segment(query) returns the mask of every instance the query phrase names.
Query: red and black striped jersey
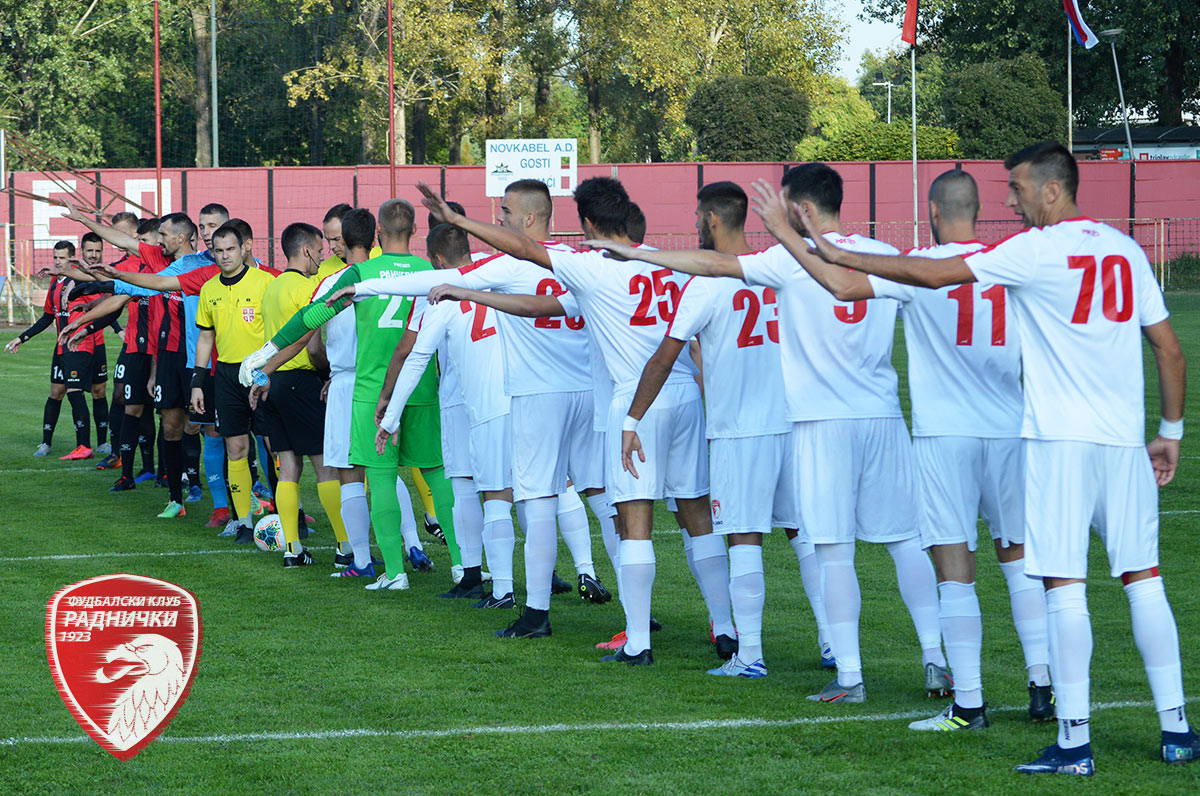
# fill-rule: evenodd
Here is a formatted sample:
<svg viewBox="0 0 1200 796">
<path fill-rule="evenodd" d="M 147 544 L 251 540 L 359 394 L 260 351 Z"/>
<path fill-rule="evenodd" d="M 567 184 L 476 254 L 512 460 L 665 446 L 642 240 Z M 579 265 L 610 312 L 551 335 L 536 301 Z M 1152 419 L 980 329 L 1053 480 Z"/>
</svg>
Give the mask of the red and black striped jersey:
<svg viewBox="0 0 1200 796">
<path fill-rule="evenodd" d="M 125 349 L 127 353 L 154 354 L 157 347 L 157 328 L 153 328 L 151 307 L 155 297 L 137 297 L 126 305 L 127 313 L 127 324 L 125 328 Z M 113 265 L 116 270 L 132 273 L 152 273 L 152 268 L 137 257 L 127 255 Z"/>
<path fill-rule="evenodd" d="M 66 326 L 68 322 L 68 314 L 66 304 L 66 296 L 68 285 L 73 281 L 66 277 L 56 276 L 51 281 L 48 287 L 43 308 L 44 313 L 54 316 L 56 335 L 60 333 Z M 62 354 L 62 346 L 56 344 L 55 354 Z"/>
<path fill-rule="evenodd" d="M 92 305 L 99 297 L 95 295 L 82 294 L 68 301 L 68 315 L 69 321 L 73 322 L 90 309 Z M 84 352 L 93 352 L 97 346 L 103 346 L 105 342 L 103 328 L 82 339 L 76 346 L 74 350 Z M 73 280 L 67 280 L 69 287 L 74 284 Z"/>
<path fill-rule="evenodd" d="M 157 343 L 157 352 L 187 352 L 186 331 L 186 313 L 182 292 L 172 291 L 151 298 L 152 324 L 158 328 Z"/>
</svg>

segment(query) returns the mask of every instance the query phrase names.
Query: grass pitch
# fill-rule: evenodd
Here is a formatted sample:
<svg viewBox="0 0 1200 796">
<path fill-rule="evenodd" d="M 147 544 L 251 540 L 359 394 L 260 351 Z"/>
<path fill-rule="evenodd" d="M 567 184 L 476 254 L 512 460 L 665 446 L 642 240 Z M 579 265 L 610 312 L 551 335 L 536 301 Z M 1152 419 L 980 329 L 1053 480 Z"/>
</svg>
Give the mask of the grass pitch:
<svg viewBox="0 0 1200 796">
<path fill-rule="evenodd" d="M 1095 631 L 1093 740 L 1099 771 L 1091 785 L 1015 775 L 1011 768 L 1054 740 L 1053 725 L 1032 725 L 1025 716 L 1025 676 L 1001 574 L 988 547 L 981 548 L 979 593 L 985 620 L 983 667 L 992 728 L 984 732 L 950 736 L 909 732 L 906 722 L 938 712 L 946 703 L 925 698 L 916 636 L 896 590 L 892 564 L 882 547 L 859 545 L 858 569 L 863 591 L 862 636 L 868 698 L 866 705 L 822 705 L 806 701 L 830 679 L 818 664 L 815 631 L 791 549 L 781 533 L 767 539 L 766 680 L 729 682 L 703 673 L 719 663 L 708 641 L 707 618 L 668 514 L 660 506 L 656 527 L 658 562 L 654 613 L 667 627 L 653 639 L 657 663 L 647 670 L 600 665 L 594 644 L 622 628 L 620 607 L 583 604 L 571 595 L 553 597 L 551 639 L 504 641 L 491 635 L 513 617 L 434 597 L 450 585 L 446 548 L 428 544 L 437 571 L 411 577 L 411 591 L 370 595 L 359 582 L 331 581 L 332 536 L 307 473 L 301 495 L 320 532 L 311 540 L 319 566 L 284 572 L 279 556 L 236 548 L 202 525 L 210 503 L 188 504 L 190 516 L 175 522 L 154 518 L 166 499 L 163 489 L 108 494 L 114 475 L 83 464 L 32 458 L 47 384 L 50 335 L 42 335 L 0 365 L 0 793 L 388 793 L 439 794 L 614 793 L 1029 794 L 1092 786 L 1105 793 L 1182 794 L 1200 791 L 1200 765 L 1170 769 L 1157 761 L 1158 729 L 1119 583 L 1109 579 L 1102 549 L 1094 544 L 1089 598 Z M 56 694 L 44 650 L 44 614 L 49 597 L 64 584 L 111 572 L 130 572 L 177 582 L 196 594 L 203 612 L 205 644 L 191 696 L 162 736 L 132 760 L 120 763 L 85 736 Z M 1200 686 L 1200 572 L 1192 534 L 1200 518 L 1200 458 L 1186 442 L 1179 475 L 1162 493 L 1162 569 L 1182 637 L 1185 681 L 1194 696 Z M 1192 383 L 1200 370 L 1200 293 L 1171 293 L 1167 301 L 1191 362 Z M 72 447 L 69 407 L 64 407 L 55 440 L 55 456 Z M 1148 416 L 1158 423 L 1157 378 L 1147 355 Z M 615 580 L 596 532 L 593 549 L 598 573 L 609 585 Z M 564 547 L 557 568 L 569 580 L 573 569 Z M 1194 398 L 1187 418 L 1194 437 L 1200 421 Z M 902 336 L 895 355 L 905 391 Z M 517 554 L 518 597 L 524 573 Z"/>
</svg>

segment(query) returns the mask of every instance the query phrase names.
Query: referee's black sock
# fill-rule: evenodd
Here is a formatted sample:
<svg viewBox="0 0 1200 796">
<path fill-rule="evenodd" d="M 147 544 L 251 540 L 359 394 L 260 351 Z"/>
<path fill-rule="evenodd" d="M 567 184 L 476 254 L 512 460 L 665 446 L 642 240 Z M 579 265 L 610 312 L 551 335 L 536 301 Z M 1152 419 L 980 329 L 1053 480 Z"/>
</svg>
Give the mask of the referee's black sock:
<svg viewBox="0 0 1200 796">
<path fill-rule="evenodd" d="M 89 447 L 90 439 L 90 418 L 85 397 L 81 390 L 67 391 L 67 398 L 71 405 L 74 427 L 75 426 L 77 446 Z"/>
<path fill-rule="evenodd" d="M 52 444 L 52 440 L 55 428 L 61 411 L 62 403 L 62 399 L 56 399 L 52 397 L 48 397 L 44 406 L 43 421 L 43 443 L 48 446 Z"/>
<path fill-rule="evenodd" d="M 182 504 L 183 500 L 182 486 L 183 462 L 182 440 L 164 440 L 163 457 L 169 490 L 169 500 Z"/>
<path fill-rule="evenodd" d="M 95 420 L 97 440 L 97 447 L 105 444 L 108 440 L 109 418 L 109 406 L 106 399 L 98 399 L 93 396 L 93 415 Z"/>
</svg>

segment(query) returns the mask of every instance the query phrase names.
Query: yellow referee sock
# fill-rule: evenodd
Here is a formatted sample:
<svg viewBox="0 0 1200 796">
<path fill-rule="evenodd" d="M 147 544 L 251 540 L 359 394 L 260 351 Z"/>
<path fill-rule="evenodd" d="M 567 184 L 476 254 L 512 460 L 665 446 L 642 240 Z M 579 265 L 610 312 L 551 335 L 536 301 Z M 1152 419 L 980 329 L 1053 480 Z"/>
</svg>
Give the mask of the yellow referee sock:
<svg viewBox="0 0 1200 796">
<path fill-rule="evenodd" d="M 317 483 L 318 496 L 328 518 L 333 527 L 335 537 L 338 543 L 338 553 L 344 553 L 349 552 L 348 535 L 341 514 L 341 487 L 338 480 L 329 480 Z"/>
<path fill-rule="evenodd" d="M 420 468 L 413 466 L 410 470 L 414 484 L 421 499 L 426 514 L 437 520 L 434 502 L 431 490 L 424 479 Z"/>
<path fill-rule="evenodd" d="M 252 528 L 254 524 L 251 509 L 251 498 L 253 482 L 251 477 L 248 459 L 243 458 L 238 460 L 229 459 L 228 464 L 228 482 L 234 505 L 238 518 Z"/>
</svg>

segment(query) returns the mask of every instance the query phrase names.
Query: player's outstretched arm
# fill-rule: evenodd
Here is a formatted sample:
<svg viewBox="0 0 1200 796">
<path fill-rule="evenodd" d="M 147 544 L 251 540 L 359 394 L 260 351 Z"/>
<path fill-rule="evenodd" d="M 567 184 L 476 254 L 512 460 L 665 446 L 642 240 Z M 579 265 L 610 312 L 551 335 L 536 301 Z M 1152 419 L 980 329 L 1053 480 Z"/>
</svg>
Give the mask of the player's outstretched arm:
<svg viewBox="0 0 1200 796">
<path fill-rule="evenodd" d="M 1186 386 L 1186 362 L 1176 334 L 1168 319 L 1142 329 L 1155 357 L 1159 380 L 1161 415 L 1162 420 L 1158 435 L 1147 446 L 1158 485 L 1163 487 L 1172 480 L 1177 469 L 1183 428 Z"/>
<path fill-rule="evenodd" d="M 622 461 L 624 469 L 637 478 L 638 474 L 632 458 L 636 450 L 641 462 L 646 462 L 639 437 L 636 432 L 636 426 L 654 402 L 684 347 L 687 342 L 666 336 L 645 365 L 625 420 L 622 436 Z"/>
<path fill-rule="evenodd" d="M 65 327 L 59 336 L 59 342 L 65 344 L 70 340 L 74 333 L 86 324 L 90 324 L 99 320 L 120 312 L 133 297 L 126 295 L 111 295 L 95 302 L 81 315 Z"/>
<path fill-rule="evenodd" d="M 61 203 L 67 208 L 66 217 L 78 222 L 99 236 L 103 240 L 135 256 L 139 254 L 139 239 L 113 227 L 105 226 L 86 216 L 74 205 L 65 201 Z"/>
<path fill-rule="evenodd" d="M 855 252 L 840 248 L 831 243 L 820 234 L 812 220 L 802 215 L 801 220 L 813 245 L 808 247 L 808 253 L 819 257 L 828 263 L 870 274 L 899 283 L 931 288 L 975 282 L 975 276 L 961 256 L 939 259 L 899 255 L 883 255 Z"/>
<path fill-rule="evenodd" d="M 294 343 L 278 351 L 259 369 L 268 377 L 293 358 L 302 350 L 309 346 L 310 339 L 315 335 L 319 341 L 319 335 L 312 331 Z M 246 386 L 250 387 L 249 399 L 251 408 L 256 408 L 259 401 L 264 400 L 269 396 L 270 383 L 268 378 L 268 383 L 262 386 L 252 383 Z M 254 367 L 248 371 L 252 374 Z M 325 351 L 322 345 L 321 352 Z M 239 379 L 241 375 L 239 371 Z"/>
<path fill-rule="evenodd" d="M 126 283 L 133 286 L 160 293 L 182 290 L 182 283 L 178 276 L 166 275 L 159 273 L 146 273 L 122 271 L 107 265 L 101 265 L 93 268 L 91 273 L 104 275 L 105 278 Z"/>
<path fill-rule="evenodd" d="M 423 194 L 422 203 L 433 215 L 437 221 L 451 224 L 478 238 L 494 248 L 517 258 L 531 262 L 548 269 L 552 269 L 550 258 L 545 246 L 524 236 L 506 229 L 499 225 L 476 221 L 453 211 L 443 199 L 426 183 L 419 181 L 416 188 Z"/>
<path fill-rule="evenodd" d="M 410 329 L 406 331 L 395 349 L 378 405 L 376 419 L 380 428 L 389 434 L 395 433 L 398 428 L 402 412 L 425 371 L 436 347 L 435 341 L 445 334 L 427 336 L 417 345 L 419 336 Z M 393 377 L 392 366 L 397 362 L 401 363 Z"/>
<path fill-rule="evenodd" d="M 21 345 L 53 324 L 54 320 L 54 314 L 44 312 L 31 326 L 21 333 L 15 338 L 9 341 L 5 348 L 8 353 L 15 353 L 20 349 Z"/>
<path fill-rule="evenodd" d="M 428 300 L 432 304 L 447 300 L 460 300 L 471 301 L 511 315 L 526 317 L 551 317 L 563 316 L 567 314 L 556 296 L 539 296 L 524 294 L 505 294 L 475 290 L 449 285 L 442 285 L 429 292 Z"/>
<path fill-rule="evenodd" d="M 464 285 L 463 275 L 457 269 L 414 271 L 413 272 L 393 277 L 374 277 L 342 288 L 329 294 L 325 301 L 330 305 L 347 298 L 357 302 L 373 296 L 389 295 L 414 297 L 426 295 L 434 288 L 442 284 Z"/>
<path fill-rule="evenodd" d="M 611 241 L 599 239 L 592 239 L 584 242 L 588 247 L 604 250 L 609 257 L 619 260 L 639 260 L 680 272 L 701 276 L 726 276 L 741 279 L 743 275 L 741 265 L 736 256 L 709 250 L 651 250 Z"/>
</svg>

